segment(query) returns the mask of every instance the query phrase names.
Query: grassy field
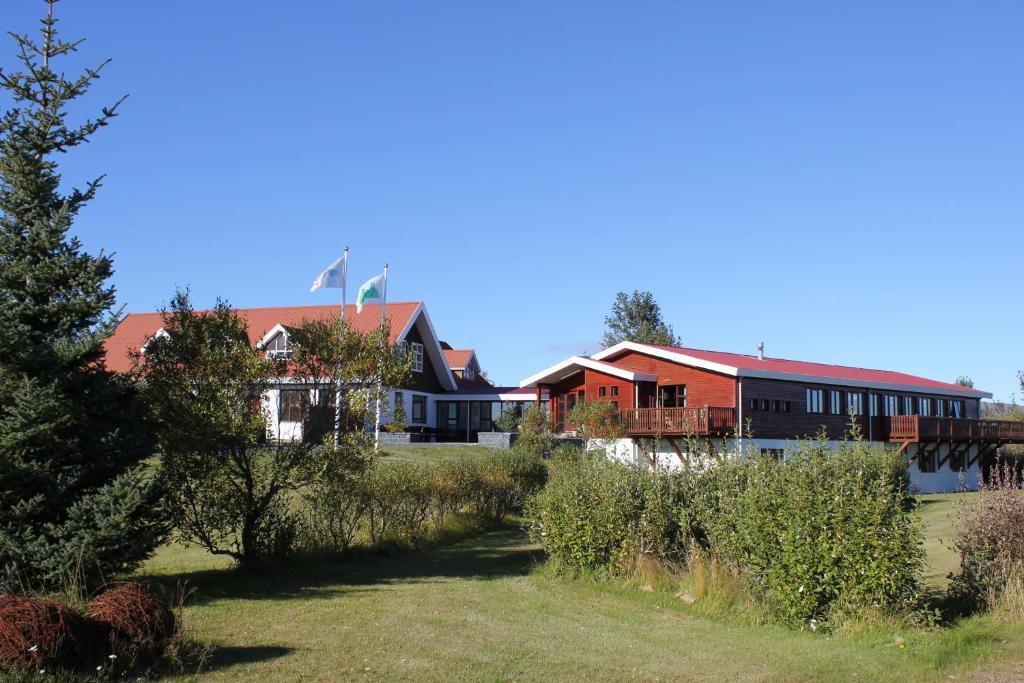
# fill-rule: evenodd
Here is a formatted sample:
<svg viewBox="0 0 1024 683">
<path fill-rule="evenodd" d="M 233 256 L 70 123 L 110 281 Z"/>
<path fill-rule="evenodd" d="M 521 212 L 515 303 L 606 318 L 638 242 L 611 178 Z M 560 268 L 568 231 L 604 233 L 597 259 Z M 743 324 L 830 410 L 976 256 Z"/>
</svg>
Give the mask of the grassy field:
<svg viewBox="0 0 1024 683">
<path fill-rule="evenodd" d="M 1024 629 L 979 617 L 945 629 L 903 632 L 877 631 L 861 636 L 827 636 L 703 617 L 668 593 L 647 592 L 619 583 L 556 578 L 542 567 L 543 558 L 519 528 L 507 526 L 457 544 L 419 552 L 306 563 L 275 576 L 245 576 L 196 549 L 167 546 L 146 566 L 149 575 L 196 588 L 195 598 L 185 617 L 192 636 L 215 647 L 201 677 L 214 679 L 351 680 L 729 680 L 775 681 L 836 680 L 939 680 L 958 679 L 1011 680 L 1024 673 L 1013 660 L 1024 644 Z M 929 579 L 937 589 L 956 558 L 939 542 L 950 535 L 954 496 L 927 497 L 922 508 L 933 566 Z M 420 457 L 402 449 L 401 457 Z"/>
<path fill-rule="evenodd" d="M 486 457 L 495 455 L 495 450 L 490 448 L 473 444 L 414 444 L 399 446 L 388 446 L 381 449 L 381 456 L 386 461 L 407 461 L 425 463 L 434 463 L 448 460 L 472 457 Z"/>
<path fill-rule="evenodd" d="M 929 566 L 924 577 L 926 585 L 930 588 L 943 591 L 948 583 L 948 575 L 957 569 L 959 558 L 952 545 L 954 539 L 957 514 L 956 508 L 958 501 L 968 499 L 978 494 L 964 493 L 962 494 L 936 494 L 920 496 L 921 504 L 920 510 L 925 532 L 925 548 L 928 554 Z"/>
</svg>

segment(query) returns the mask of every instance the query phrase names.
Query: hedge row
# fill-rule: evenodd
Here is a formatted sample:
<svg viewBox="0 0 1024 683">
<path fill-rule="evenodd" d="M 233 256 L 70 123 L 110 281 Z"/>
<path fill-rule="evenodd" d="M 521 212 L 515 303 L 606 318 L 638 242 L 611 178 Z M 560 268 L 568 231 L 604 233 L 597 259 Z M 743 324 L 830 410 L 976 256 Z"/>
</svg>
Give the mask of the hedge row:
<svg viewBox="0 0 1024 683">
<path fill-rule="evenodd" d="M 902 613 L 916 606 L 924 560 L 921 529 L 913 513 L 914 499 L 908 494 L 905 467 L 896 453 L 852 441 L 833 452 L 822 444 L 807 444 L 782 461 L 767 457 L 730 459 L 701 472 L 657 473 L 597 457 L 562 458 L 553 468 L 550 482 L 529 507 L 532 534 L 560 568 L 621 574 L 636 565 L 638 553 L 683 564 L 696 548 L 741 576 L 748 587 L 782 622 L 797 625 L 826 621 L 841 610 L 870 607 L 891 613 Z"/>
</svg>

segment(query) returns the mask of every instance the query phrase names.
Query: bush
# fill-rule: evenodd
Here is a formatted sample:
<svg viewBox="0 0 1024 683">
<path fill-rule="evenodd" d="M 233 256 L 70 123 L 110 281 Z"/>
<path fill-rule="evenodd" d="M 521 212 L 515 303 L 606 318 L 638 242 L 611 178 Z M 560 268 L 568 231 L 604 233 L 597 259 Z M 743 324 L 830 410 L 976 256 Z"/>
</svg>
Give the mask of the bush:
<svg viewBox="0 0 1024 683">
<path fill-rule="evenodd" d="M 999 463 L 991 469 L 988 483 L 983 481 L 978 498 L 960 502 L 958 535 L 955 544 L 961 559 L 959 573 L 953 577 L 950 590 L 952 594 L 975 607 L 989 608 L 996 607 L 1003 599 L 1021 595 L 1021 578 L 1024 574 L 1024 495 L 1012 464 Z"/>
<path fill-rule="evenodd" d="M 104 638 L 102 626 L 83 617 L 73 610 L 52 600 L 18 595 L 0 595 L 0 669 L 9 671 L 72 668 L 80 668 L 85 664 L 91 664 L 89 658 L 102 659 Z"/>
<path fill-rule="evenodd" d="M 330 486 L 317 488 L 305 499 L 309 509 L 309 546 L 345 551 L 361 533 L 368 544 L 375 546 L 391 543 L 410 545 L 439 535 L 447 522 L 456 516 L 468 517 L 472 524 L 490 524 L 521 511 L 526 500 L 544 485 L 548 469 L 537 456 L 518 448 L 483 459 L 476 460 L 460 459 L 434 465 L 376 460 L 349 478 L 332 482 Z"/>
<path fill-rule="evenodd" d="M 520 450 L 534 454 L 540 457 L 547 457 L 550 453 L 553 443 L 553 437 L 548 413 L 542 408 L 532 404 L 525 411 L 518 425 L 518 437 L 516 443 Z"/>
<path fill-rule="evenodd" d="M 610 574 L 626 574 L 643 558 L 655 558 L 662 562 L 686 562 L 696 550 L 703 562 L 719 563 L 724 571 L 742 577 L 747 590 L 780 621 L 793 625 L 820 624 L 844 612 L 869 608 L 899 615 L 915 607 L 924 558 L 920 530 L 907 489 L 905 467 L 896 452 L 850 442 L 833 453 L 823 444 L 807 444 L 783 462 L 770 458 L 728 460 L 700 472 L 653 473 L 645 469 L 579 453 L 562 453 L 553 462 L 550 482 L 528 507 L 531 536 L 542 545 L 557 566 L 574 570 L 591 569 Z"/>
<path fill-rule="evenodd" d="M 176 634 L 177 626 L 173 612 L 167 604 L 144 586 L 136 583 L 123 583 L 110 588 L 98 596 L 87 609 L 87 616 L 107 627 L 109 650 L 123 660 L 118 662 L 118 666 L 130 670 L 155 663 L 164 652 Z"/>
<path fill-rule="evenodd" d="M 517 431 L 519 424 L 521 418 L 514 407 L 506 407 L 494 421 L 494 426 L 496 431 L 509 433 Z"/>
<path fill-rule="evenodd" d="M 599 455 L 590 455 L 577 449 L 560 451 L 558 461 L 553 465 L 548 485 L 528 504 L 527 513 L 531 520 L 529 529 L 531 537 L 543 547 L 558 568 L 572 571 L 595 570 L 601 573 L 622 573 L 636 564 L 638 554 L 652 555 L 660 558 L 677 558 L 685 544 L 680 537 L 676 511 L 682 503 L 682 475 L 659 475 L 637 467 L 616 462 Z"/>
<path fill-rule="evenodd" d="M 701 476 L 693 509 L 683 511 L 683 520 L 716 559 L 740 573 L 753 591 L 781 621 L 794 626 L 825 622 L 843 612 L 870 608 L 894 615 L 916 608 L 924 559 L 921 528 L 913 512 L 915 500 L 908 494 L 905 466 L 896 452 L 850 441 L 832 453 L 823 443 L 805 444 L 783 462 L 770 458 L 728 461 Z"/>
</svg>

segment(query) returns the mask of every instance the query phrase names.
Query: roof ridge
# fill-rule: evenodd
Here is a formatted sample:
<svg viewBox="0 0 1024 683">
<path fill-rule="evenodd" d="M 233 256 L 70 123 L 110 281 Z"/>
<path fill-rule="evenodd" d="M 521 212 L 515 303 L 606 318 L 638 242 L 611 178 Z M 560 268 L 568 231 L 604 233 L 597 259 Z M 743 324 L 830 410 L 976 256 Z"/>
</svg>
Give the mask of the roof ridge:
<svg viewBox="0 0 1024 683">
<path fill-rule="evenodd" d="M 232 306 L 233 310 L 238 311 L 250 311 L 254 310 L 263 311 L 304 308 L 312 308 L 335 307 L 340 308 L 340 304 L 334 303 L 332 304 L 304 304 L 290 305 L 268 306 L 254 306 L 238 307 Z M 160 315 L 162 311 L 135 311 L 126 313 L 125 317 L 132 315 Z M 388 302 L 388 305 L 417 305 L 422 304 L 422 301 L 410 300 L 408 301 L 402 301 Z M 194 309 L 198 312 L 208 312 L 213 309 Z M 345 303 L 346 307 L 356 306 L 356 303 Z M 365 304 L 368 306 L 377 306 L 381 304 Z"/>
<path fill-rule="evenodd" d="M 772 360 L 796 363 L 801 363 L 812 364 L 856 370 L 864 370 L 878 372 L 894 373 L 913 376 L 906 372 L 898 370 L 894 370 L 872 367 L 847 365 L 839 363 L 832 363 L 819 361 L 767 356 L 760 360 L 756 355 L 738 352 L 724 351 L 691 347 L 662 346 L 658 345 L 644 344 L 655 348 L 672 349 L 683 352 L 688 351 L 694 351 L 719 354 L 726 354 L 743 357 L 758 361 L 768 361 Z M 940 382 L 943 380 L 929 380 Z M 929 378 L 920 377 L 924 380 Z"/>
</svg>

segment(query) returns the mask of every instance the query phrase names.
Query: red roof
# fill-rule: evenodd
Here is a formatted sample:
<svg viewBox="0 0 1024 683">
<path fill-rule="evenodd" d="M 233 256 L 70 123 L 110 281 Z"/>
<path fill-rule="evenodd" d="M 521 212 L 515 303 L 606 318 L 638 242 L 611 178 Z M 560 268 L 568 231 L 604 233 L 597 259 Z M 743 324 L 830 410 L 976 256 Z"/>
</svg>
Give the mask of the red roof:
<svg viewBox="0 0 1024 683">
<path fill-rule="evenodd" d="M 161 313 L 133 313 L 125 316 L 112 335 L 105 341 L 106 361 L 108 369 L 119 372 L 125 372 L 131 369 L 130 352 L 140 349 L 163 325 Z M 306 319 L 327 319 L 339 315 L 340 305 L 311 305 L 303 306 L 237 309 L 238 314 L 248 320 L 248 333 L 251 343 L 255 344 L 277 325 L 296 326 Z M 409 325 L 413 316 L 420 306 L 420 302 L 393 302 L 386 305 L 386 314 L 391 326 L 390 340 L 393 345 Z M 380 325 L 381 312 L 379 304 L 366 304 L 361 313 L 357 313 L 355 304 L 346 305 L 345 319 L 357 333 L 369 333 Z"/>
<path fill-rule="evenodd" d="M 470 358 L 473 354 L 473 349 L 445 349 L 444 353 L 446 361 L 451 369 L 464 369 Z"/>
<path fill-rule="evenodd" d="M 809 376 L 882 385 L 891 384 L 919 387 L 923 390 L 932 389 L 951 390 L 966 393 L 974 393 L 987 396 L 986 392 L 951 383 L 934 380 L 899 372 L 766 357 L 762 359 L 751 355 L 678 347 L 654 345 L 646 345 L 666 351 L 687 355 L 705 361 L 720 364 L 741 370 Z"/>
</svg>

